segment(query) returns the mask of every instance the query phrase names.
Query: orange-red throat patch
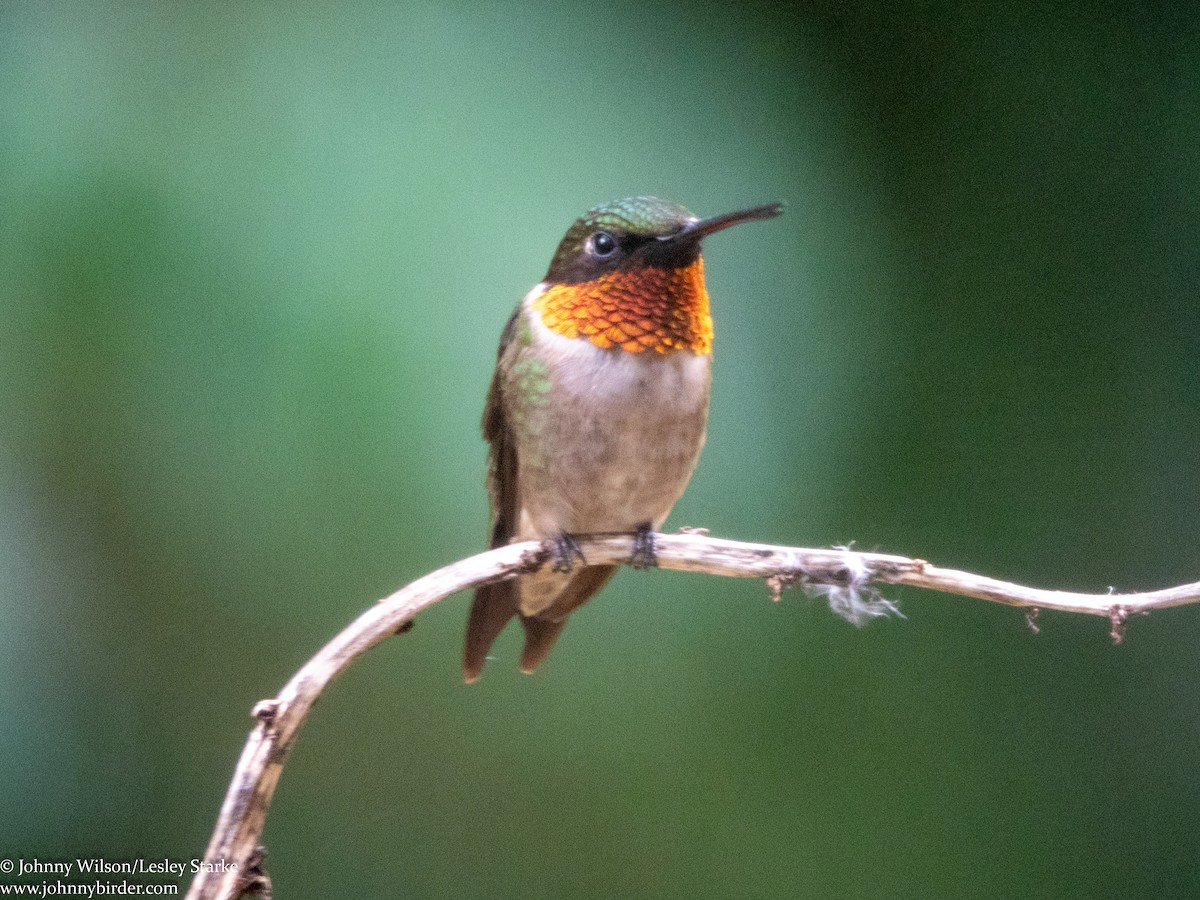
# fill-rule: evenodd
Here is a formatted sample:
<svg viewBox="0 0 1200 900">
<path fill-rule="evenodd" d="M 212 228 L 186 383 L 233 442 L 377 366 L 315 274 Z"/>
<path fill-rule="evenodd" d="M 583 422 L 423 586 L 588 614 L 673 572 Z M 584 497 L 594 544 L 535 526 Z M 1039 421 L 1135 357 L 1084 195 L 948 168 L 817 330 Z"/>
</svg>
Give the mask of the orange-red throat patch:
<svg viewBox="0 0 1200 900">
<path fill-rule="evenodd" d="M 532 303 L 546 326 L 556 333 L 571 338 L 584 337 L 599 348 L 619 347 L 627 352 L 687 350 L 697 354 L 711 353 L 713 327 L 703 273 L 703 260 L 699 257 L 690 265 L 675 269 L 649 267 L 608 273 L 588 282 L 552 285 Z"/>
</svg>

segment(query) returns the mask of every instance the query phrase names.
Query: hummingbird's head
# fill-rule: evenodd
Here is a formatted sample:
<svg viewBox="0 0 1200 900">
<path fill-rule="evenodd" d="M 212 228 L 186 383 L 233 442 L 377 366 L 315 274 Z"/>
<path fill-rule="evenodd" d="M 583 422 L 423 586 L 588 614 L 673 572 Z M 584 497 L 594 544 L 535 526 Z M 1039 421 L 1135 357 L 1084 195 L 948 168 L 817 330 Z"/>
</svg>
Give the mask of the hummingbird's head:
<svg viewBox="0 0 1200 900">
<path fill-rule="evenodd" d="M 547 289 L 533 304 L 550 330 L 571 338 L 585 338 L 601 348 L 617 347 L 630 352 L 688 350 L 695 353 L 711 353 L 712 325 L 700 251 L 703 237 L 741 222 L 774 217 L 781 212 L 781 204 L 771 204 L 702 220 L 677 203 L 653 197 L 634 197 L 602 204 L 588 211 L 573 224 L 560 243 L 545 278 Z"/>
</svg>

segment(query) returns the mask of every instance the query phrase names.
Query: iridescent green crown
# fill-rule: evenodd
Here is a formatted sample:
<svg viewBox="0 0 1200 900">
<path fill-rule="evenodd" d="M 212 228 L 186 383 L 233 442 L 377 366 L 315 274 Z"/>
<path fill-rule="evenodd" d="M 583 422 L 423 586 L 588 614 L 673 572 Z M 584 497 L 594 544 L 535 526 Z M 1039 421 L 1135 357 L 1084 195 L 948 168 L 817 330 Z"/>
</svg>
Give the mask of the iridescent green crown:
<svg viewBox="0 0 1200 900">
<path fill-rule="evenodd" d="M 593 208 L 580 217 L 567 233 L 566 239 L 585 237 L 597 228 L 613 228 L 629 233 L 650 236 L 669 234 L 677 230 L 694 217 L 690 211 L 678 203 L 650 196 L 639 196 L 609 202 Z"/>
</svg>

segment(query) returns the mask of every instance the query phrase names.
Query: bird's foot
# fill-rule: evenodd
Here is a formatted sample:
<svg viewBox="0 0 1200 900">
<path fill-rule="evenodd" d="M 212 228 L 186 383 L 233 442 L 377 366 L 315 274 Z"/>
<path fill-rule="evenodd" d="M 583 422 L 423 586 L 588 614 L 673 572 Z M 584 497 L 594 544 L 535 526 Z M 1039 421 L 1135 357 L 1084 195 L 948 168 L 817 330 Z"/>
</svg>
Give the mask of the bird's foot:
<svg viewBox="0 0 1200 900">
<path fill-rule="evenodd" d="M 552 572 L 568 574 L 575 570 L 575 560 L 584 565 L 588 564 L 574 536 L 566 532 L 561 532 L 552 539 Z"/>
<path fill-rule="evenodd" d="M 634 537 L 632 554 L 630 560 L 631 566 L 636 569 L 654 568 L 658 566 L 655 538 L 652 522 L 647 521 L 638 525 Z"/>
</svg>

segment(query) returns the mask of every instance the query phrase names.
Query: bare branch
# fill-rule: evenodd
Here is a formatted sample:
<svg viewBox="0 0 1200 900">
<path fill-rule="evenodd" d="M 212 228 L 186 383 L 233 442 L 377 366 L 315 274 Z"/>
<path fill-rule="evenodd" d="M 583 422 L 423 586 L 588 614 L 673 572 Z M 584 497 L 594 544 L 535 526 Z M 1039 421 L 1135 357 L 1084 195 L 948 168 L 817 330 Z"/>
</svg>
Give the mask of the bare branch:
<svg viewBox="0 0 1200 900">
<path fill-rule="evenodd" d="M 259 840 L 284 760 L 313 703 L 329 682 L 371 646 L 406 629 L 415 614 L 448 596 L 492 580 L 537 570 L 549 557 L 548 549 L 537 542 L 525 542 L 482 553 L 435 571 L 380 601 L 347 627 L 301 668 L 275 699 L 259 701 L 252 712 L 259 722 L 248 738 L 224 802 L 202 866 L 189 889 L 189 900 L 230 900 L 244 894 L 269 892 Z M 1155 609 L 1200 602 L 1200 582 L 1152 592 L 1122 595 L 1073 593 L 1034 589 L 960 571 L 940 568 L 918 559 L 840 549 L 802 549 L 715 539 L 694 528 L 680 535 L 655 535 L 659 567 L 720 576 L 765 578 L 776 598 L 784 585 L 793 584 L 827 596 L 836 612 L 853 621 L 897 611 L 877 594 L 877 584 L 904 584 L 1028 609 L 1031 628 L 1039 608 L 1107 617 L 1115 644 L 1120 642 L 1129 616 Z M 595 535 L 577 541 L 589 564 L 628 563 L 634 546 L 631 535 Z"/>
</svg>

